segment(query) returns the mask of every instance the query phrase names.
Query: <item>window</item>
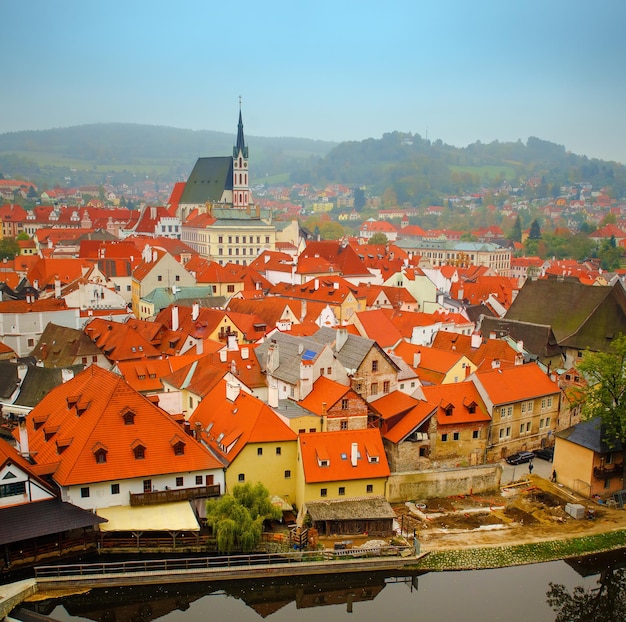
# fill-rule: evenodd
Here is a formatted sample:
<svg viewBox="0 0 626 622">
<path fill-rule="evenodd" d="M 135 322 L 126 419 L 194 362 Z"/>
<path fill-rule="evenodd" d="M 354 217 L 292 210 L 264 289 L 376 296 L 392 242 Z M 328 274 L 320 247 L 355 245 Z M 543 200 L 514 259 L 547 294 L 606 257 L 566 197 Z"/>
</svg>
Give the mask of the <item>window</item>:
<svg viewBox="0 0 626 622">
<path fill-rule="evenodd" d="M 384 381 L 383 384 L 383 393 L 385 394 L 389 393 L 390 389 L 390 381 Z"/>
<path fill-rule="evenodd" d="M 480 437 L 480 431 L 478 430 L 473 430 L 472 434 L 472 438 L 475 439 L 479 439 Z"/>
<path fill-rule="evenodd" d="M 181 441 L 178 442 L 174 444 L 174 453 L 177 457 L 178 456 L 184 455 L 185 451 L 185 445 L 186 444 Z"/>
<path fill-rule="evenodd" d="M 326 497 L 327 495 L 327 489 L 325 488 L 321 488 L 320 491 L 320 496 L 322 497 Z"/>
<path fill-rule="evenodd" d="M 35 342 L 34 339 L 29 339 L 27 340 L 28 346 L 29 348 L 33 348 L 35 346 Z"/>
<path fill-rule="evenodd" d="M 320 376 L 324 376 L 324 368 L 322 367 L 320 367 L 319 372 Z"/>
<path fill-rule="evenodd" d="M 441 441 L 443 442 L 447 442 L 448 440 L 448 435 L 449 434 L 445 433 L 441 435 Z"/>
<path fill-rule="evenodd" d="M 270 243 L 270 236 L 265 236 L 265 243 L 268 244 Z"/>
<path fill-rule="evenodd" d="M 367 484 L 366 487 L 366 493 L 373 493 L 373 484 Z"/>
<path fill-rule="evenodd" d="M 340 429 L 343 430 L 347 430 L 348 428 L 348 421 L 344 419 L 345 420 L 341 420 L 340 425 Z"/>
<path fill-rule="evenodd" d="M 182 487 L 184 485 L 184 481 L 183 477 L 179 477 L 181 476 L 175 478 L 177 479 L 175 480 L 176 484 L 174 484 L 178 487 Z"/>
<path fill-rule="evenodd" d="M 377 372 L 378 370 L 378 360 L 373 360 L 372 363 L 371 368 L 372 372 Z"/>
<path fill-rule="evenodd" d="M 327 367 L 327 371 L 326 372 L 328 376 L 332 375 L 332 367 Z"/>
<path fill-rule="evenodd" d="M 203 481 L 203 479 L 201 475 L 197 475 L 196 477 L 195 475 L 195 484 L 198 485 L 202 485 Z"/>
<path fill-rule="evenodd" d="M 117 482 L 116 484 L 111 484 L 111 493 L 112 495 L 116 495 L 120 493 L 120 486 Z"/>
<path fill-rule="evenodd" d="M 235 289 L 235 288 L 234 284 L 231 284 L 227 285 L 227 292 L 230 293 L 234 293 Z"/>
<path fill-rule="evenodd" d="M 346 398 L 342 398 L 341 403 L 341 409 L 343 410 L 347 410 L 349 406 L 349 400 Z"/>
<path fill-rule="evenodd" d="M 162 282 L 163 278 L 162 275 L 158 275 L 157 277 L 157 281 L 160 282 Z"/>
<path fill-rule="evenodd" d="M 245 482 L 245 474 L 241 473 L 239 474 L 238 475 L 238 481 L 241 482 Z"/>
<path fill-rule="evenodd" d="M 148 480 L 143 480 L 143 492 L 151 492 L 152 490 L 152 484 L 151 479 L 146 479 Z"/>
<path fill-rule="evenodd" d="M 145 457 L 145 447 L 141 445 L 137 445 L 137 446 L 133 448 L 134 456 L 136 460 L 144 459 Z"/>
<path fill-rule="evenodd" d="M 291 477 L 291 470 L 285 470 L 284 473 L 284 478 L 286 479 L 290 479 Z"/>
<path fill-rule="evenodd" d="M 102 464 L 106 463 L 107 459 L 107 451 L 104 449 L 100 449 L 95 452 L 95 457 L 97 465 L 98 464 Z"/>
<path fill-rule="evenodd" d="M 81 498 L 89 498 L 90 496 L 90 491 L 89 487 L 82 487 L 80 492 Z"/>
<path fill-rule="evenodd" d="M 506 414 L 506 407 L 501 407 L 500 410 L 500 419 L 505 418 Z"/>
<path fill-rule="evenodd" d="M 460 433 L 458 432 L 454 432 L 453 435 L 453 439 L 454 441 L 458 441 L 460 437 Z"/>
<path fill-rule="evenodd" d="M 282 449 L 281 451 L 281 447 L 276 447 L 275 452 L 277 456 L 280 455 L 281 455 Z"/>
<path fill-rule="evenodd" d="M 345 494 L 345 487 L 341 486 L 338 489 L 338 495 L 340 496 L 344 496 Z"/>
<path fill-rule="evenodd" d="M 4 484 L 0 485 L 0 498 L 8 497 L 12 496 L 23 495 L 26 493 L 26 482 L 22 481 L 23 482 L 19 482 Z"/>
<path fill-rule="evenodd" d="M 371 387 L 370 394 L 373 396 L 378 394 L 378 383 L 375 382 L 371 384 Z"/>
<path fill-rule="evenodd" d="M 258 447 L 257 450 L 257 454 L 258 456 L 262 456 L 263 454 L 263 449 L 262 447 Z"/>
</svg>

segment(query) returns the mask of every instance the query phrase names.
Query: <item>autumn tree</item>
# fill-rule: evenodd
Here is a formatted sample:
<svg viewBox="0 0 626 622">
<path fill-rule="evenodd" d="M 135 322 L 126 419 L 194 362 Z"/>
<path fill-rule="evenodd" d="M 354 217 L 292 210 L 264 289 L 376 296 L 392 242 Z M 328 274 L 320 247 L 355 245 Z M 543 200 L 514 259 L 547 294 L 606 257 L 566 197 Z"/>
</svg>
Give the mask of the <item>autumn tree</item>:
<svg viewBox="0 0 626 622">
<path fill-rule="evenodd" d="M 258 481 L 255 485 L 248 483 L 234 486 L 231 494 L 227 494 L 218 499 L 211 499 L 207 501 L 206 510 L 206 520 L 217 540 L 218 551 L 222 553 L 230 553 L 235 550 L 250 552 L 256 548 L 261 540 L 264 520 L 280 519 L 282 515 L 281 509 L 271 503 L 269 492 L 263 484 Z"/>
<path fill-rule="evenodd" d="M 583 401 L 583 416 L 588 419 L 598 418 L 602 421 L 604 432 L 604 441 L 610 449 L 621 449 L 626 446 L 626 336 L 620 334 L 611 342 L 611 352 L 586 352 L 582 360 L 578 365 L 578 369 L 588 382 Z"/>
</svg>

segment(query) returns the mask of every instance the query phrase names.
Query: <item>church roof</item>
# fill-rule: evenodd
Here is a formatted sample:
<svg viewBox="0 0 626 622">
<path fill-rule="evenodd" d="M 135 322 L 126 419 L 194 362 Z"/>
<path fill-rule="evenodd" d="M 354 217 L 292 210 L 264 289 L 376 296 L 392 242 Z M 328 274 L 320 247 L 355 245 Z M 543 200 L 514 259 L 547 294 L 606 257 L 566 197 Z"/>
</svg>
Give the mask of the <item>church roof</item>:
<svg viewBox="0 0 626 622">
<path fill-rule="evenodd" d="M 224 190 L 232 190 L 233 160 L 228 156 L 219 156 L 215 157 L 203 157 L 198 159 L 187 181 L 180 200 L 180 204 L 203 204 L 208 201 L 217 201 L 221 200 Z"/>
</svg>

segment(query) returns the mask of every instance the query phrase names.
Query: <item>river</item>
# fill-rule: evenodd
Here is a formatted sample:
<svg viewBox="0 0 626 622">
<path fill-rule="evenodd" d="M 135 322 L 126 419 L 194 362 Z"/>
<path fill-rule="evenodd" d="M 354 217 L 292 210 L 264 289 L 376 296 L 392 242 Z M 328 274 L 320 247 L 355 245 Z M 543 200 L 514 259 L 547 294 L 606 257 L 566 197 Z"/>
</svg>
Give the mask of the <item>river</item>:
<svg viewBox="0 0 626 622">
<path fill-rule="evenodd" d="M 393 615 L 398 621 L 441 622 L 554 622 L 560 609 L 570 607 L 563 620 L 581 622 L 622 622 L 626 617 L 626 551 L 581 559 L 567 563 L 562 561 L 500 569 L 453 572 L 435 572 L 412 576 L 392 576 L 388 574 L 360 574 L 297 578 L 287 580 L 202 583 L 94 590 L 88 593 L 28 605 L 62 622 L 78 622 L 81 618 L 100 622 L 148 622 L 159 619 L 163 622 L 249 621 L 267 619 L 273 622 L 336 622 L 358 618 L 360 622 L 380 622 Z M 560 597 L 560 604 L 554 610 L 547 601 L 550 592 Z M 571 598 L 577 588 L 581 590 L 577 602 Z M 564 588 L 555 592 L 550 584 L 560 584 Z M 606 590 L 597 594 L 601 582 Z"/>
</svg>

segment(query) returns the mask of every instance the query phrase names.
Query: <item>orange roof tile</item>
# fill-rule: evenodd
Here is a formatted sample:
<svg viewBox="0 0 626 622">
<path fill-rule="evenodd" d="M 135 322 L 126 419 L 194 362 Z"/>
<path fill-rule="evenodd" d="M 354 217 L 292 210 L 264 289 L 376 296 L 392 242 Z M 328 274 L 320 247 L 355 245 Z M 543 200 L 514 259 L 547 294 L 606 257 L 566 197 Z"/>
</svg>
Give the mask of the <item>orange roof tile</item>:
<svg viewBox="0 0 626 622">
<path fill-rule="evenodd" d="M 305 479 L 308 484 L 335 481 L 345 481 L 388 477 L 390 472 L 379 429 L 370 429 L 338 431 L 334 432 L 305 433 L 300 435 L 299 440 Z M 356 462 L 356 467 L 352 465 L 351 455 L 353 444 L 356 444 L 359 456 Z M 322 464 L 324 460 L 328 461 L 326 465 Z"/>
<path fill-rule="evenodd" d="M 148 399 L 133 389 L 119 376 L 93 365 L 72 379 L 50 391 L 26 418 L 30 450 L 38 465 L 59 462 L 53 478 L 61 486 L 161 475 L 173 472 L 188 472 L 219 468 L 220 464 L 201 444 L 185 434 L 181 427 L 166 413 Z M 174 437 L 180 437 L 185 444 L 184 452 L 180 455 L 175 454 L 172 444 Z M 146 447 L 143 459 L 134 459 L 133 449 L 138 443 Z M 98 463 L 95 456 L 98 447 L 106 452 L 106 461 Z M 38 428 L 32 422 L 41 414 L 47 416 L 46 423 Z M 124 417 L 124 413 L 132 413 L 130 425 Z"/>
</svg>

